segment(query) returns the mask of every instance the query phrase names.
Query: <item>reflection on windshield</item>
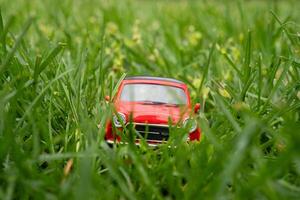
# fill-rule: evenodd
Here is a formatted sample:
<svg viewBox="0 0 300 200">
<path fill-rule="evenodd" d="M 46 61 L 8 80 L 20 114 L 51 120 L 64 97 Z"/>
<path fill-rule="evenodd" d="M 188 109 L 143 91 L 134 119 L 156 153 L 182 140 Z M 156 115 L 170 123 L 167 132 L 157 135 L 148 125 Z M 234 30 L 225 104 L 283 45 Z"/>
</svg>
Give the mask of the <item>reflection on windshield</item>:
<svg viewBox="0 0 300 200">
<path fill-rule="evenodd" d="M 123 101 L 140 102 L 158 104 L 173 104 L 178 105 L 187 104 L 187 100 L 186 95 L 183 89 L 175 87 L 163 85 L 149 84 L 126 84 L 123 88 L 120 99 Z"/>
</svg>

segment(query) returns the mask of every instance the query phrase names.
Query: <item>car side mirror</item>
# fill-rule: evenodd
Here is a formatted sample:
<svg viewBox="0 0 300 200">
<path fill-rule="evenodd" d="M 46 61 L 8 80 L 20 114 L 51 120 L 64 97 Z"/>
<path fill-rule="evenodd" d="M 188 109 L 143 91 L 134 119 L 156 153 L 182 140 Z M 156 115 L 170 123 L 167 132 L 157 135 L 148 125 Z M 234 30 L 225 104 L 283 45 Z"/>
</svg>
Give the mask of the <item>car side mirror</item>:
<svg viewBox="0 0 300 200">
<path fill-rule="evenodd" d="M 110 101 L 110 97 L 111 96 L 107 95 L 106 94 L 105 99 L 108 103 Z"/>
<path fill-rule="evenodd" d="M 195 114 L 199 113 L 200 109 L 201 108 L 200 103 L 196 103 L 194 107 L 194 113 L 197 113 Z"/>
</svg>

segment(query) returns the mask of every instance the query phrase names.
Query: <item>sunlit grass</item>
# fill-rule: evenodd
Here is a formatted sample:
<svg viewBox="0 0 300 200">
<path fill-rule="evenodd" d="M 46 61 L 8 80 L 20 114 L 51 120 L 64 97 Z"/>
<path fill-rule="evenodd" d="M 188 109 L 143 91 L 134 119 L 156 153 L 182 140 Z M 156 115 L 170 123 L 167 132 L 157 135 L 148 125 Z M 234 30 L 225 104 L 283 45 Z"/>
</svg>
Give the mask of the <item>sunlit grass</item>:
<svg viewBox="0 0 300 200">
<path fill-rule="evenodd" d="M 77 0 L 71 1 L 47 0 L 43 1 L 1 0 L 0 24 L 0 199 L 61 199 L 65 198 L 88 199 L 243 199 L 297 199 L 300 195 L 300 123 L 299 119 L 300 103 L 300 39 L 299 34 L 300 4 L 297 0 L 283 1 L 132 1 L 115 1 Z M 197 118 L 202 130 L 201 142 L 187 144 L 179 137 L 156 149 L 147 148 L 145 143 L 139 147 L 132 144 L 108 147 L 104 140 L 104 126 L 113 109 L 104 99 L 105 95 L 115 96 L 119 81 L 126 75 L 150 75 L 177 78 L 187 83 L 191 93 L 193 103 L 201 102 L 201 111 Z"/>
</svg>

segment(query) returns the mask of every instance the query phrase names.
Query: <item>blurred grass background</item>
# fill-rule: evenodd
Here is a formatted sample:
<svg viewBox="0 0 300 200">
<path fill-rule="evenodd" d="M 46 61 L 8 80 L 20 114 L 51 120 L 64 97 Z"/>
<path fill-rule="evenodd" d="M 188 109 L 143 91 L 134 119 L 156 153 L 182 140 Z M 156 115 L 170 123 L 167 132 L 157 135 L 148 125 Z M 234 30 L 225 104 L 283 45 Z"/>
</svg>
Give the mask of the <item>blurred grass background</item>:
<svg viewBox="0 0 300 200">
<path fill-rule="evenodd" d="M 296 0 L 278 1 L 237 1 L 150 1 L 46 0 L 42 1 L 0 0 L 1 11 L 0 26 L 0 199 L 157 199 L 297 199 L 300 195 L 300 125 L 299 121 L 300 101 L 300 35 L 300 2 Z M 110 148 L 103 142 L 104 128 L 97 129 L 97 124 L 103 125 L 110 114 L 111 107 L 104 102 L 104 95 L 113 94 L 117 82 L 124 73 L 131 75 L 150 75 L 177 78 L 187 83 L 191 92 L 193 102 L 201 102 L 202 106 L 198 121 L 203 131 L 201 143 L 186 144 L 179 141 L 169 141 L 178 148 L 161 147 L 155 150 L 127 145 Z"/>
</svg>

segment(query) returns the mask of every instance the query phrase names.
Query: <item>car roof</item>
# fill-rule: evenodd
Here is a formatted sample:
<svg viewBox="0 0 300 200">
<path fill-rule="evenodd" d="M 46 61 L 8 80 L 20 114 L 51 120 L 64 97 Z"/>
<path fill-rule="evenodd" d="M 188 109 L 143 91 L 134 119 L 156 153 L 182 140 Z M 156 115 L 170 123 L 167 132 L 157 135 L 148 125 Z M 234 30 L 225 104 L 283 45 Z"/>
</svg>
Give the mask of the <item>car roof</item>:
<svg viewBox="0 0 300 200">
<path fill-rule="evenodd" d="M 162 81 L 175 82 L 173 83 L 186 84 L 184 83 L 183 82 L 176 79 L 170 78 L 159 77 L 151 76 L 130 76 L 128 77 L 127 77 L 123 80 L 147 80 Z"/>
</svg>

